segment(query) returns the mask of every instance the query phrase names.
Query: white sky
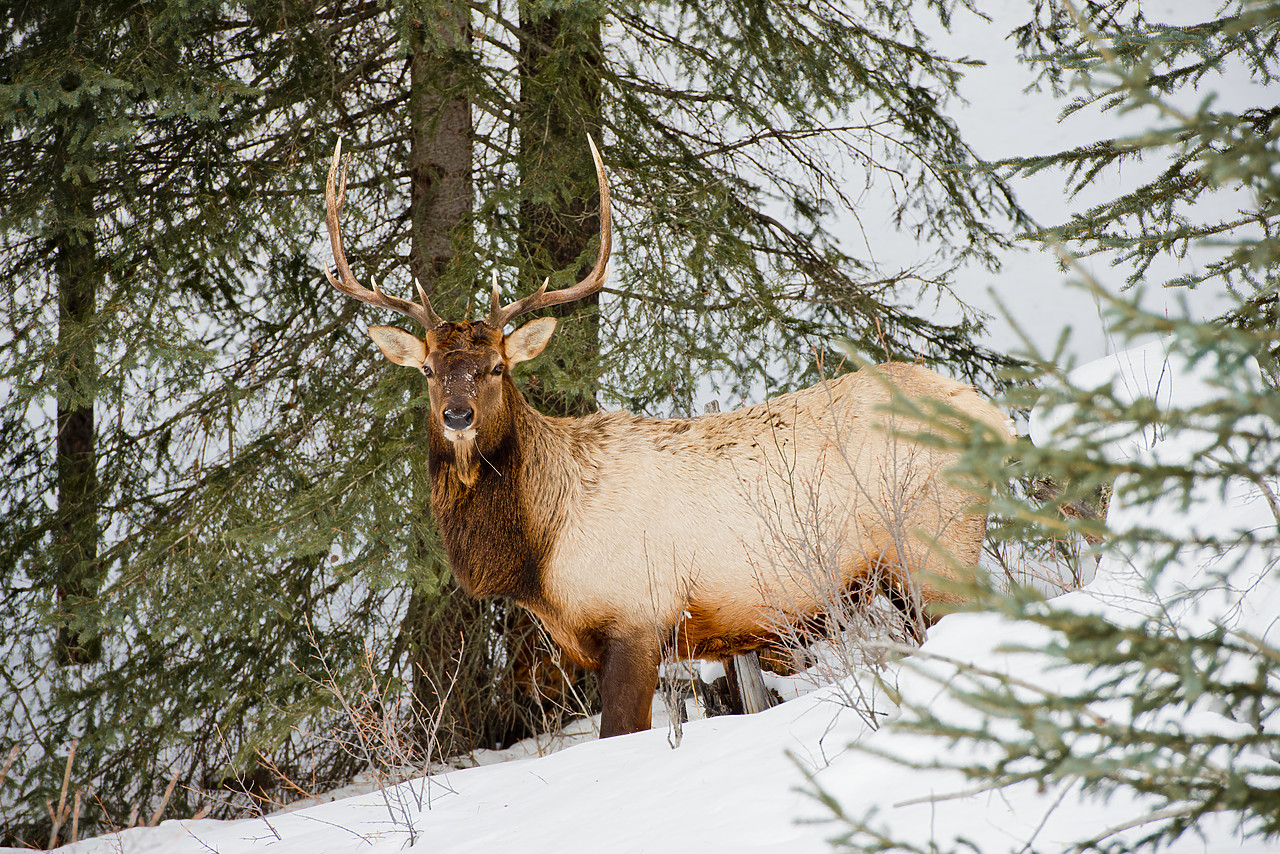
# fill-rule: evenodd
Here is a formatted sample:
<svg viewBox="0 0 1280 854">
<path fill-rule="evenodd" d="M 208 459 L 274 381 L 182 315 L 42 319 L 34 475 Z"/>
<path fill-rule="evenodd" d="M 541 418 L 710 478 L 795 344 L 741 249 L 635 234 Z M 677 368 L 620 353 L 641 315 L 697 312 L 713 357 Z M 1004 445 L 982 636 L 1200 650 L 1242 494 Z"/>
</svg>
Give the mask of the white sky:
<svg viewBox="0 0 1280 854">
<path fill-rule="evenodd" d="M 1137 132 L 1155 123 L 1151 113 L 1120 115 L 1088 109 L 1059 122 L 1063 103 L 1045 92 L 1023 91 L 1033 80 L 1031 72 L 1019 61 L 1015 44 L 1005 36 L 1031 14 L 1026 0 L 984 0 L 978 6 L 992 19 L 989 23 L 964 10 L 957 11 L 950 34 L 937 30 L 936 47 L 945 54 L 983 59 L 988 65 L 968 70 L 960 90 L 967 104 L 954 103 L 949 110 L 967 142 L 986 160 L 1058 151 L 1086 142 Z M 1073 329 L 1068 353 L 1084 361 L 1111 353 L 1124 346 L 1107 334 L 1093 298 L 1081 288 L 1067 286 L 1068 277 L 1049 254 L 1031 251 L 1009 255 L 998 274 L 979 269 L 968 270 L 957 280 L 959 298 L 999 316 L 992 289 L 1040 350 L 1050 352 L 1064 326 Z M 1113 196 L 1121 186 L 1130 186 L 1159 164 L 1143 164 L 1105 175 L 1102 190 L 1067 199 L 1061 173 L 1047 172 L 1014 185 L 1019 201 L 1036 221 L 1047 226 L 1064 222 L 1072 212 Z M 1215 90 L 1220 104 L 1229 107 L 1260 103 L 1257 90 L 1242 71 L 1209 81 L 1201 90 L 1187 94 L 1186 103 L 1196 103 Z M 1197 314 L 1213 315 L 1225 305 L 1216 294 L 1148 289 L 1145 298 L 1148 307 L 1175 313 L 1185 297 Z M 1148 19 L 1174 23 L 1202 20 L 1210 11 L 1202 0 L 1164 0 L 1146 5 Z M 877 260 L 909 264 L 920 248 L 906 235 L 883 233 L 869 237 Z M 1092 259 L 1086 267 L 1108 290 L 1119 290 L 1128 271 L 1112 268 L 1102 259 Z M 988 343 L 1001 350 L 1020 350 L 1020 342 L 1006 319 L 992 321 Z M 1195 264 L 1194 252 L 1185 260 L 1161 265 L 1155 274 L 1160 282 L 1175 274 L 1179 265 Z M 865 239 L 851 225 L 845 238 L 859 244 Z"/>
</svg>

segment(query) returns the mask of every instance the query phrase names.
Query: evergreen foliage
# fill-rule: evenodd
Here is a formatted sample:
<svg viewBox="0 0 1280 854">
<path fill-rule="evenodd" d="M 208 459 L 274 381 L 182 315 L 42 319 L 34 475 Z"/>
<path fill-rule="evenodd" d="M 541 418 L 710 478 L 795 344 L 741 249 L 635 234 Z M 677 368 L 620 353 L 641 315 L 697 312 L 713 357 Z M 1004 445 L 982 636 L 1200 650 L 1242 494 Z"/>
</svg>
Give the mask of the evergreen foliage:
<svg viewBox="0 0 1280 854">
<path fill-rule="evenodd" d="M 314 662 L 318 649 L 350 677 L 367 641 L 385 648 L 396 592 L 386 581 L 403 577 L 382 531 L 404 528 L 408 509 L 374 475 L 396 466 L 386 455 L 404 441 L 402 406 L 367 398 L 373 361 L 352 368 L 355 334 L 315 297 L 315 267 L 309 256 L 316 216 L 307 116 L 344 93 L 333 74 L 359 54 L 359 13 L 290 26 L 291 7 L 271 3 L 268 13 L 213 3 L 166 5 L 52 3 L 6 5 L 2 78 L 5 184 L 13 189 L 3 215 L 5 307 L 9 325 L 3 344 L 5 454 L 0 539 L 5 601 L 3 748 L 21 746 L 3 791 L 6 839 L 35 843 L 48 838 L 47 800 L 57 803 L 70 745 L 78 741 L 71 781 L 84 795 L 83 828 L 124 825 L 135 803 L 148 816 L 176 771 L 183 783 L 169 804 L 177 812 L 195 812 L 193 793 L 235 780 L 261 750 L 282 766 L 338 778 L 354 770 L 341 754 L 300 759 L 292 724 L 323 712 Z M 78 477 L 63 452 L 64 412 L 95 412 L 88 431 L 96 478 Z M 99 655 L 58 654 L 64 637 Z M 386 442 L 387 411 L 400 435 Z"/>
<path fill-rule="evenodd" d="M 980 792 L 1027 782 L 1058 793 L 1077 788 L 1100 796 L 1137 795 L 1145 813 L 1072 849 L 1116 852 L 1161 849 L 1195 832 L 1208 817 L 1225 813 L 1246 840 L 1280 836 L 1280 801 L 1276 798 L 1280 696 L 1280 649 L 1240 625 L 1241 616 L 1207 619 L 1201 614 L 1280 569 L 1280 401 L 1275 358 L 1280 337 L 1274 309 L 1280 274 L 1279 112 L 1270 103 L 1225 110 L 1208 93 L 1217 69 L 1247 69 L 1257 89 L 1231 93 L 1234 103 L 1276 81 L 1280 3 L 1239 1 L 1195 26 L 1167 26 L 1145 19 L 1136 3 L 1106 2 L 1083 5 L 1037 3 L 1038 19 L 1018 33 L 1050 84 L 1075 93 L 1067 112 L 1090 109 L 1136 111 L 1152 129 L 1065 151 L 990 164 L 1004 176 L 1063 168 L 1077 189 L 1104 184 L 1116 163 L 1142 161 L 1153 178 L 1032 237 L 1072 256 L 1101 255 L 1125 270 L 1124 295 L 1086 279 L 1122 340 L 1157 333 L 1169 352 L 1204 388 L 1198 394 L 1127 388 L 1120 382 L 1074 386 L 1058 355 L 1035 353 L 1015 403 L 1055 414 L 1060 422 L 1046 448 L 1019 443 L 1018 469 L 1072 486 L 1043 506 L 1010 491 L 997 498 L 996 509 L 1007 521 L 1000 534 L 1022 543 L 1045 531 L 1101 537 L 1101 566 L 1136 571 L 1159 606 L 1140 606 L 1125 620 L 1054 602 L 1028 589 L 977 591 L 978 605 L 1027 624 L 1027 648 L 1061 670 L 1088 675 L 1067 695 L 1052 666 L 1040 684 L 958 666 L 945 689 L 973 715 L 963 721 L 941 718 L 926 707 L 911 705 L 896 726 L 974 750 L 943 751 L 927 767 L 960 770 Z M 1141 290 L 1149 286 L 1217 288 L 1230 308 L 1213 320 L 1144 311 Z M 922 850 L 873 816 L 859 816 L 831 804 L 848 826 L 838 848 L 861 851 Z M 1170 522 L 1135 525 L 1133 512 L 1113 513 L 1105 525 L 1062 517 L 1065 506 L 1113 484 L 1115 506 L 1163 512 Z M 1239 503 L 1247 492 L 1266 521 L 1211 523 L 1177 515 L 1201 495 L 1225 496 Z M 969 459 L 975 472 L 999 473 L 1004 451 L 974 448 Z M 1170 578 L 1170 566 L 1191 561 L 1204 568 L 1188 588 Z M 968 840 L 935 839 L 928 851 L 975 850 Z M 1151 277 L 1170 255 L 1180 262 L 1164 282 Z M 1212 203 L 1224 195 L 1232 200 L 1229 216 Z M 961 755 L 989 757 L 969 765 L 949 759 Z M 1149 450 L 1118 455 L 1120 446 Z"/>
<path fill-rule="evenodd" d="M 231 791 L 263 792 L 261 768 L 278 768 L 309 787 L 349 775 L 358 763 L 324 739 L 337 721 L 325 686 L 358 690 L 370 655 L 387 691 L 443 685 L 450 672 L 469 674 L 452 701 L 450 749 L 497 742 L 527 731 L 516 668 L 523 645 L 504 604 L 457 601 L 429 520 L 421 445 L 422 385 L 381 363 L 363 332 L 377 318 L 331 291 L 319 273 L 330 256 L 319 229 L 324 164 L 337 136 L 353 157 L 344 232 L 357 277 L 408 294 L 413 269 L 447 315 L 477 310 L 497 269 L 507 297 L 533 289 L 544 274 L 560 287 L 595 257 L 586 131 L 598 131 L 616 192 L 618 259 L 599 309 L 578 313 L 529 384 L 550 391 L 544 405 L 580 409 L 601 401 L 650 412 L 689 411 L 700 380 L 712 374 L 735 396 L 812 381 L 812 353 L 837 329 L 873 359 L 892 351 L 990 381 L 1007 360 L 972 344 L 981 317 L 938 324 L 917 303 L 948 299 L 948 271 L 962 262 L 992 264 L 1008 219 L 1020 216 L 999 180 L 950 168 L 973 160 L 942 109 L 965 62 L 936 56 L 901 3 L 714 2 L 461 4 L 413 0 L 383 3 L 49 2 L 0 6 L 1 295 L 8 323 L 0 338 L 0 585 L 4 598 L 0 755 L 19 747 L 0 794 L 6 840 L 44 842 L 73 743 L 70 784 L 85 795 L 81 829 L 108 828 L 151 813 L 176 773 L 170 815 L 240 808 Z M 913 269 L 884 269 L 841 246 L 829 230 L 835 210 L 857 207 L 860 190 L 893 193 L 900 227 L 946 240 L 938 257 Z M 440 181 L 459 176 L 428 157 L 463 103 L 466 176 L 447 230 L 423 213 Z M 536 217 L 556 227 L 531 237 Z M 947 17 L 948 3 L 921 12 Z"/>
</svg>

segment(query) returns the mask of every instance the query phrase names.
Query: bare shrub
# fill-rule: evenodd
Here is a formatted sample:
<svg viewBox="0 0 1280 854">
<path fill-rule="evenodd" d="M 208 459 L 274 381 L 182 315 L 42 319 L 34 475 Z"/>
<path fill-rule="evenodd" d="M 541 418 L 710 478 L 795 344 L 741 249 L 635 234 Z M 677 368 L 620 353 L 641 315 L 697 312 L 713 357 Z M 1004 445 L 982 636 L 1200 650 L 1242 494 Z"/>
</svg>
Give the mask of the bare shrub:
<svg viewBox="0 0 1280 854">
<path fill-rule="evenodd" d="M 1023 506 L 1036 508 L 1041 521 L 1036 530 L 998 515 L 991 516 L 985 554 L 992 568 L 991 581 L 1003 592 L 1010 592 L 1016 587 L 1029 587 L 1047 596 L 1051 596 L 1078 589 L 1090 581 L 1102 552 L 1103 534 L 1102 522 L 1106 517 L 1111 491 L 1108 485 L 1082 498 L 1070 498 L 1064 485 L 1045 477 L 1034 477 L 1014 482 L 1011 486 Z"/>
<path fill-rule="evenodd" d="M 516 662 L 514 673 L 516 687 L 536 719 L 533 731 L 524 741 L 532 740 L 537 755 L 542 756 L 556 751 L 569 742 L 579 739 L 578 733 L 569 731 L 575 721 L 588 721 L 594 735 L 598 736 L 598 727 L 591 718 L 599 704 L 597 693 L 594 689 L 594 677 L 585 674 L 568 660 L 561 649 L 538 621 L 529 619 L 533 637 L 520 661 Z"/>
<path fill-rule="evenodd" d="M 834 684 L 843 701 L 874 728 L 884 716 L 885 664 L 922 642 L 932 619 L 925 607 L 922 584 L 926 579 L 942 602 L 959 600 L 954 588 L 973 572 L 936 544 L 952 525 L 973 525 L 973 508 L 946 510 L 940 496 L 959 487 L 945 478 L 953 456 L 942 447 L 946 437 L 933 444 L 915 440 L 947 415 L 912 407 L 911 415 L 884 412 L 884 428 L 896 438 L 886 443 L 887 456 L 877 461 L 875 480 L 860 477 L 856 457 L 860 450 L 841 440 L 843 426 L 834 410 L 833 456 L 821 465 L 845 467 L 853 493 L 836 502 L 821 493 L 833 480 L 828 469 L 777 472 L 792 487 L 786 494 L 762 496 L 754 505 L 775 549 L 761 564 L 760 573 L 778 583 L 761 584 L 775 645 L 787 652 L 800 676 L 817 684 Z M 857 516 L 848 508 L 857 501 Z"/>
<path fill-rule="evenodd" d="M 405 834 L 408 846 L 417 842 L 416 816 L 428 808 L 437 789 L 448 791 L 447 783 L 429 773 L 444 766 L 440 735 L 444 718 L 443 711 L 457 681 L 461 663 L 456 661 L 447 682 L 437 683 L 428 674 L 418 674 L 420 679 L 427 679 L 443 702 L 427 715 L 394 674 L 379 672 L 373 650 L 365 648 L 357 681 L 344 683 L 332 669 L 313 631 L 312 654 L 303 675 L 319 686 L 331 699 L 336 710 L 330 725 L 322 731 L 297 731 L 294 740 L 306 750 L 319 750 L 349 758 L 355 773 L 345 775 L 355 789 L 378 790 L 392 826 Z M 271 814 L 310 803 L 329 781 L 294 779 L 267 755 L 258 754 L 251 770 L 229 776 L 217 788 L 223 790 L 223 809 L 234 814 L 248 812 L 263 821 L 272 833 Z"/>
<path fill-rule="evenodd" d="M 429 717 L 444 709 L 439 736 L 441 756 L 463 756 L 479 749 L 500 749 L 534 736 L 553 744 L 556 733 L 576 718 L 589 716 L 600 709 L 594 678 L 568 661 L 537 620 L 517 604 L 499 599 L 476 600 L 464 595 L 453 584 L 433 595 L 415 593 L 403 621 L 402 636 L 391 656 L 391 667 L 406 659 L 413 664 L 409 678 L 415 699 L 423 708 L 421 715 Z M 444 685 L 452 686 L 447 698 L 435 689 Z"/>
</svg>

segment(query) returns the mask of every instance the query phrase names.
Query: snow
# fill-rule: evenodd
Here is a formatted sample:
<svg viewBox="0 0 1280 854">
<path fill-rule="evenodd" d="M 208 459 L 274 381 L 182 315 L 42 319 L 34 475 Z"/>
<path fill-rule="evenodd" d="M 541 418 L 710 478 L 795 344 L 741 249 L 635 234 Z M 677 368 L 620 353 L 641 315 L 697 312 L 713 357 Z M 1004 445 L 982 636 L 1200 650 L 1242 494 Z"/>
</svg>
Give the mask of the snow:
<svg viewBox="0 0 1280 854">
<path fill-rule="evenodd" d="M 260 819 L 166 821 L 157 828 L 137 828 L 68 846 L 67 852 L 252 852 L 371 852 L 401 850 L 411 841 L 432 852 L 671 852 L 821 852 L 844 827 L 812 794 L 816 784 L 845 810 L 916 845 L 951 849 L 963 838 L 987 851 L 1060 850 L 1148 815 L 1154 806 L 1121 789 L 1105 799 L 1081 792 L 1077 784 L 1025 785 L 974 793 L 958 771 L 927 767 L 943 754 L 949 764 L 990 762 L 989 748 L 916 734 L 889 724 L 874 730 L 842 703 L 835 685 L 819 688 L 757 715 L 686 722 L 677 748 L 666 725 L 628 737 L 577 742 L 551 755 L 465 769 Z M 1152 582 L 1141 550 L 1106 556 L 1087 588 L 1059 597 L 1054 604 L 1128 623 L 1163 608 L 1180 628 L 1200 630 L 1220 621 L 1279 646 L 1280 587 L 1274 554 L 1189 551 Z M 1034 646 L 1050 631 L 989 612 L 948 615 L 933 628 L 925 645 L 889 675 L 903 703 L 921 706 L 949 721 L 979 726 L 981 715 L 946 691 L 949 684 L 979 677 L 960 672 L 958 662 L 1016 678 L 1028 696 L 1079 689 L 1094 678 L 1086 667 L 1056 666 Z M 1080 367 L 1071 380 L 1085 385 L 1106 383 L 1180 406 L 1227 393 L 1163 340 Z M 1226 532 L 1277 524 L 1253 486 L 1201 493 L 1190 508 L 1112 505 L 1113 519 L 1120 524 L 1187 523 Z M 1278 850 L 1276 843 L 1242 837 L 1234 817 L 1211 817 L 1168 849 L 1175 852 Z M 1118 455 L 1193 459 L 1198 440 L 1150 435 L 1146 447 L 1136 447 L 1130 435 L 1114 449 Z M 1176 724 L 1208 733 L 1230 733 L 1243 726 L 1208 708 L 1196 708 Z M 1043 438 L 1061 438 L 1062 411 L 1036 411 L 1031 428 Z M 1228 563 L 1238 584 L 1216 584 L 1218 568 Z M 1094 711 L 1123 720 L 1128 711 L 1115 704 Z M 1275 758 L 1256 756 L 1256 767 L 1274 772 Z"/>
</svg>

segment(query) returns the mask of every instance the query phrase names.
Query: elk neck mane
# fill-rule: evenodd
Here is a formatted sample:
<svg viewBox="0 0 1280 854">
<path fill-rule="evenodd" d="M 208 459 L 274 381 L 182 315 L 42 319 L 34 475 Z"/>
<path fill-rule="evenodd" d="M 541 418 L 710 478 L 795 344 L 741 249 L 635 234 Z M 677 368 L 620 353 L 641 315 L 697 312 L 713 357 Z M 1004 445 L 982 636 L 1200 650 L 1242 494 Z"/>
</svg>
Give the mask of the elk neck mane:
<svg viewBox="0 0 1280 854">
<path fill-rule="evenodd" d="M 535 411 L 506 376 L 503 413 L 491 419 L 499 428 L 495 434 L 483 434 L 461 448 L 445 439 L 434 418 L 429 429 L 429 463 L 432 505 L 455 577 L 468 593 L 476 597 L 507 596 L 534 608 L 543 602 L 542 575 L 545 564 L 582 493 L 594 485 L 593 434 L 579 419 L 549 417 Z"/>
</svg>

